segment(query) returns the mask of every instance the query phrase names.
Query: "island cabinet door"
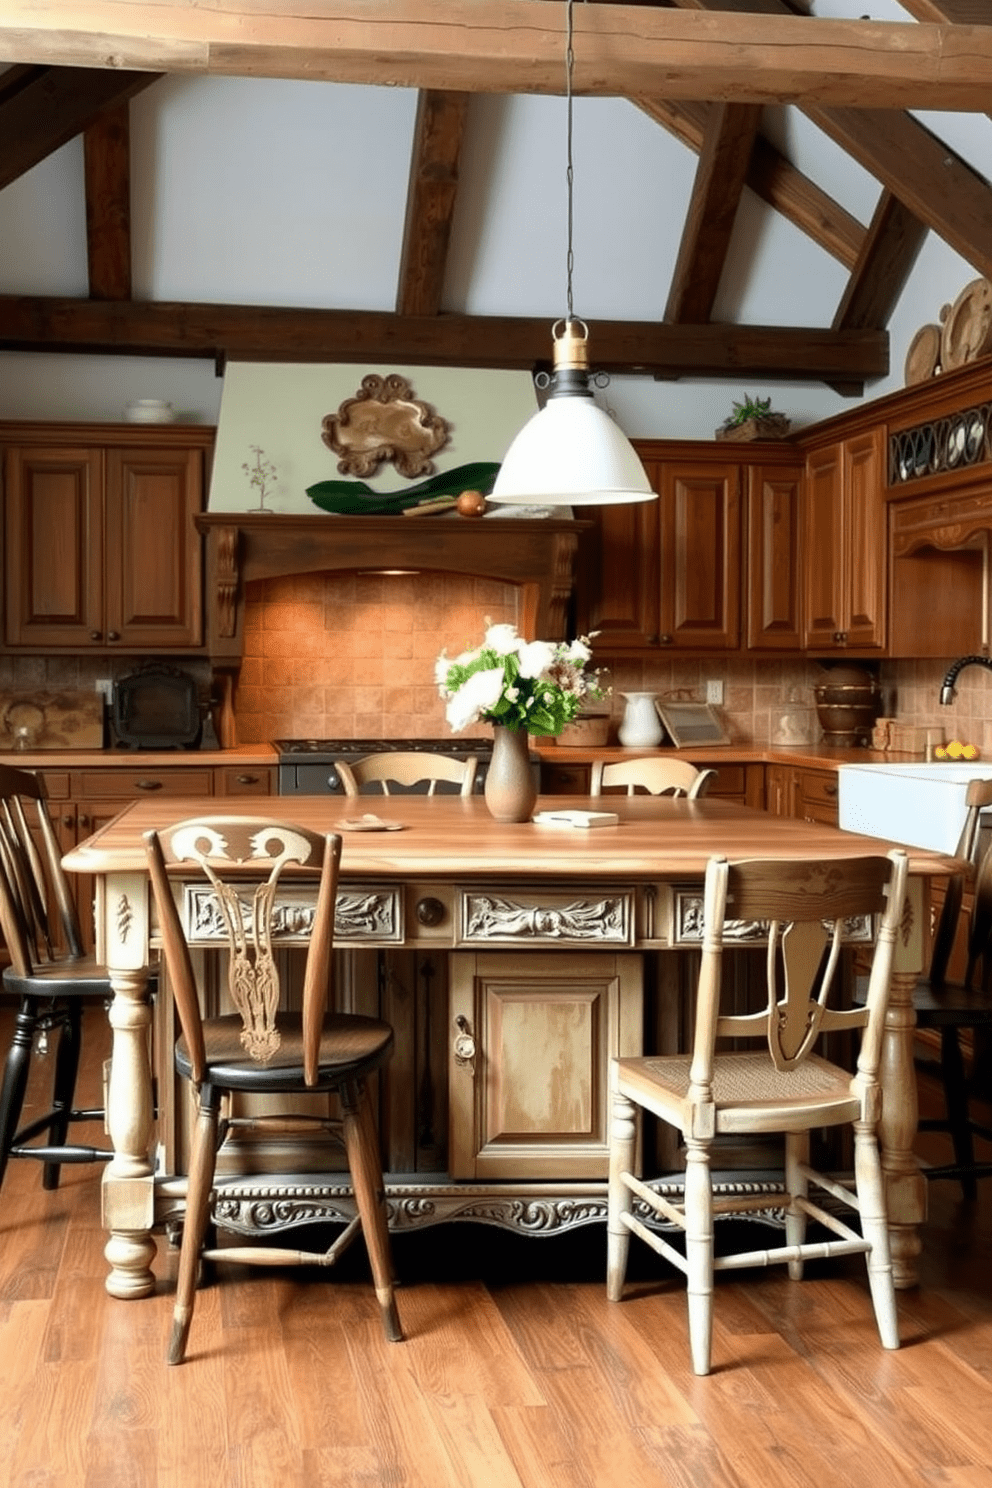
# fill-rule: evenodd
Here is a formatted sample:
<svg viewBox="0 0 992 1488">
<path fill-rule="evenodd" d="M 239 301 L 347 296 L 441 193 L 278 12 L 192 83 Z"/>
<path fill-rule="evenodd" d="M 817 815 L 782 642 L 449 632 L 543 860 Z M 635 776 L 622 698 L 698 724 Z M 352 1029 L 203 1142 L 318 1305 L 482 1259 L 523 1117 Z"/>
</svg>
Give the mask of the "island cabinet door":
<svg viewBox="0 0 992 1488">
<path fill-rule="evenodd" d="M 643 984 L 641 956 L 637 953 L 579 952 L 455 952 L 451 957 L 449 1089 L 449 1168 L 454 1179 L 603 1179 L 608 1175 L 609 1061 L 613 1055 L 638 1055 L 643 1047 Z"/>
</svg>

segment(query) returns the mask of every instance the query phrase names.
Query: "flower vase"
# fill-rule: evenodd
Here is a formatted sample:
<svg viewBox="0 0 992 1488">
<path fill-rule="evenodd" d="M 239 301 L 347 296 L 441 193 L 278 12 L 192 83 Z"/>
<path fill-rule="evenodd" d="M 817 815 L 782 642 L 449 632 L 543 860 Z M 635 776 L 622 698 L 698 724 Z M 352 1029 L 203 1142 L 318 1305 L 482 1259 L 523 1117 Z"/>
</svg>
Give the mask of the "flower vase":
<svg viewBox="0 0 992 1488">
<path fill-rule="evenodd" d="M 529 736 L 525 729 L 515 730 L 495 724 L 493 731 L 493 753 L 485 781 L 484 798 L 489 812 L 497 821 L 511 823 L 529 820 L 537 798 L 537 791 L 529 753 Z"/>
</svg>

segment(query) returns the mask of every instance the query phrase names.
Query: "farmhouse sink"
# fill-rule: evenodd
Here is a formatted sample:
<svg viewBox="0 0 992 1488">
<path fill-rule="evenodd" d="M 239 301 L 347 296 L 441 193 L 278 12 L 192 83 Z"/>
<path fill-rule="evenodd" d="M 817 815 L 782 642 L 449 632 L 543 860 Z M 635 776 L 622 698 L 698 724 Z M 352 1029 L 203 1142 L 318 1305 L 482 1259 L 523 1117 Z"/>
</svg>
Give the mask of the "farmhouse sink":
<svg viewBox="0 0 992 1488">
<path fill-rule="evenodd" d="M 977 761 L 969 763 L 908 763 L 845 765 L 839 766 L 839 825 L 843 829 L 908 845 L 949 853 L 955 852 L 966 814 L 965 797 L 969 781 L 978 778 L 992 778 L 992 761 Z"/>
</svg>

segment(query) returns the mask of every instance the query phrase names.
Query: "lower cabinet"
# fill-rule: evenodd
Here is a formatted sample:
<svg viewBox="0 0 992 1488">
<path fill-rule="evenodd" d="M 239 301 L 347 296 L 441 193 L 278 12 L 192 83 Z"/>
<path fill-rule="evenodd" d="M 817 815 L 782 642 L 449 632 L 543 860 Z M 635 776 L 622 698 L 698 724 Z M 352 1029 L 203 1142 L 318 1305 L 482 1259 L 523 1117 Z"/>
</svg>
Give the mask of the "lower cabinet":
<svg viewBox="0 0 992 1488">
<path fill-rule="evenodd" d="M 603 1179 L 608 1174 L 609 1098 L 609 1061 L 612 1056 L 640 1054 L 643 1044 L 643 987 L 641 955 L 633 953 L 562 952 L 455 952 L 451 957 L 448 1085 L 449 1173 L 460 1179 Z"/>
<path fill-rule="evenodd" d="M 839 825 L 839 785 L 836 770 L 784 765 L 767 765 L 766 770 L 766 809 L 774 815 L 796 817 L 800 819 L 835 826 Z"/>
</svg>

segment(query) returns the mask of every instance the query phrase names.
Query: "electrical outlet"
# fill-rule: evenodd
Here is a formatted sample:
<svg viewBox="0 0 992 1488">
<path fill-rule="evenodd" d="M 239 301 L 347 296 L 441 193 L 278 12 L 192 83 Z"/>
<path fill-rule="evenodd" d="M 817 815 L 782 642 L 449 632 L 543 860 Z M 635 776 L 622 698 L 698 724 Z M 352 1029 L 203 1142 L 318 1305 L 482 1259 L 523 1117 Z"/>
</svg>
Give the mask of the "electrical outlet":
<svg viewBox="0 0 992 1488">
<path fill-rule="evenodd" d="M 714 705 L 722 705 L 724 698 L 724 684 L 722 680 L 708 680 L 706 684 L 706 703 Z"/>
<path fill-rule="evenodd" d="M 94 684 L 95 690 L 102 696 L 106 703 L 110 703 L 112 699 L 112 681 L 109 679 L 97 679 Z"/>
</svg>

